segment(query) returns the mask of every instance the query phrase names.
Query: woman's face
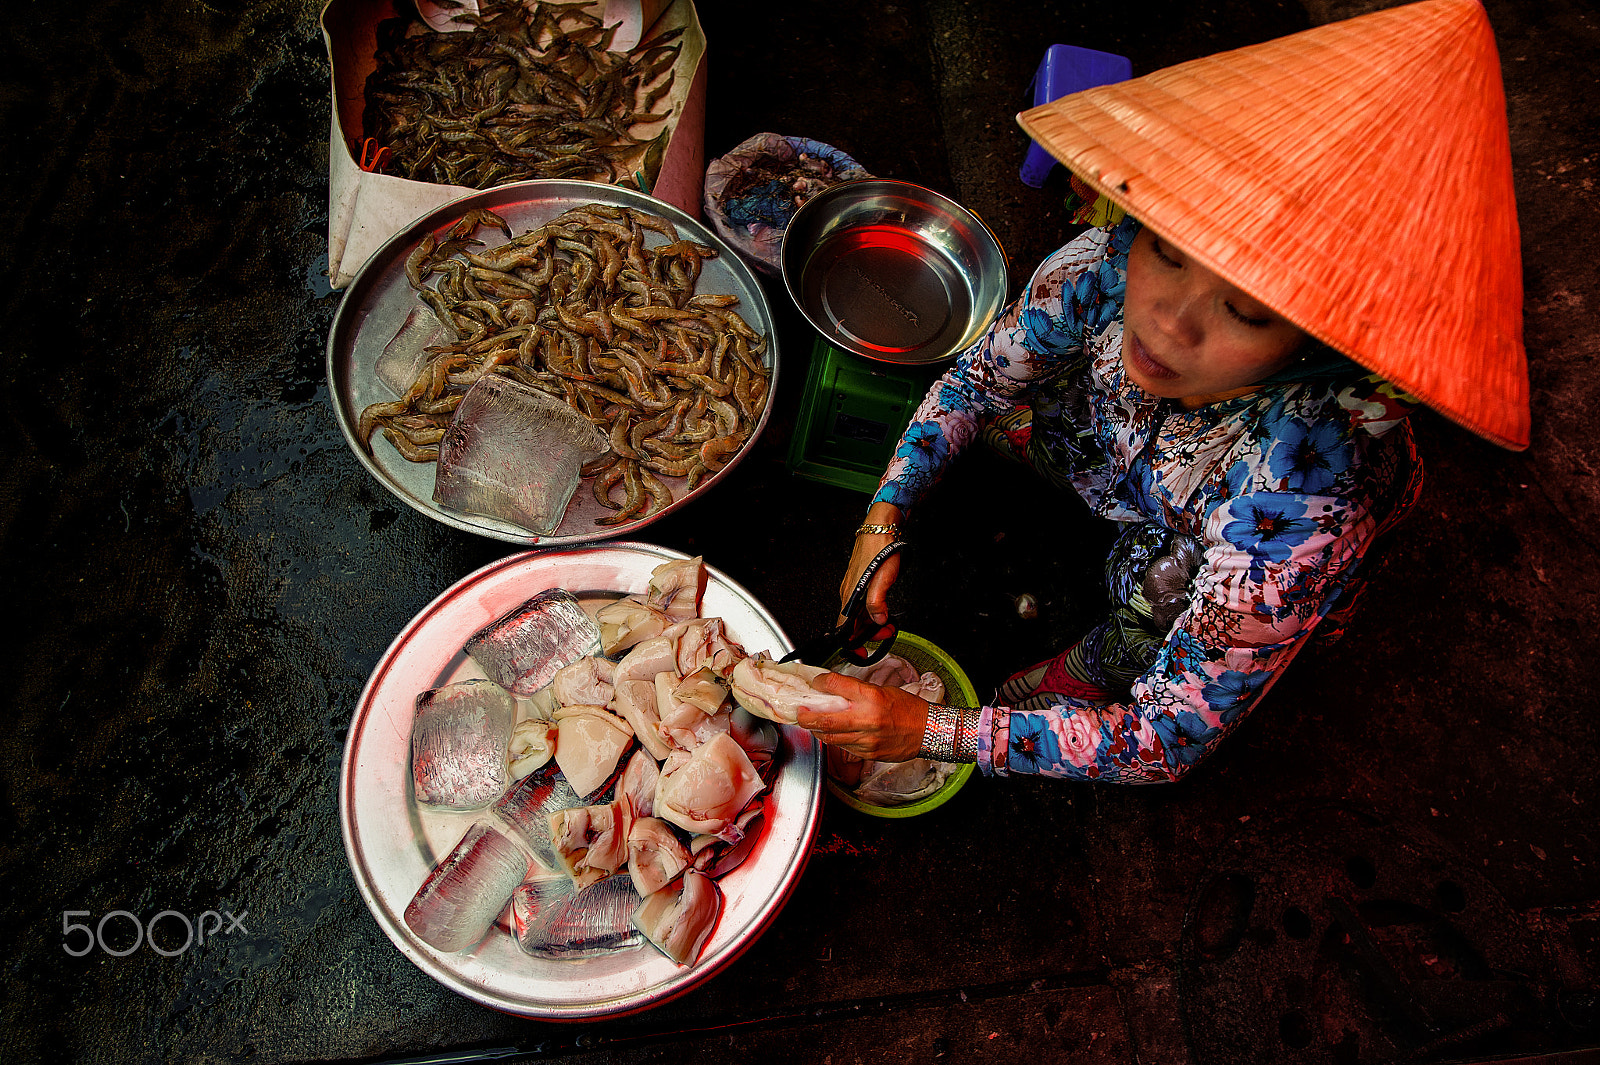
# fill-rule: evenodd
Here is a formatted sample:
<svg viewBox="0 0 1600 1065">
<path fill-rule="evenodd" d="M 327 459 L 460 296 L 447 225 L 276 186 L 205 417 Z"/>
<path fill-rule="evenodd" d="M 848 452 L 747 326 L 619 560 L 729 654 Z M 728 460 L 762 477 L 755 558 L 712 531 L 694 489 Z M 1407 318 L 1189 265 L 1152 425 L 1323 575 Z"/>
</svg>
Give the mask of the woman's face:
<svg viewBox="0 0 1600 1065">
<path fill-rule="evenodd" d="M 1304 333 L 1145 227 L 1140 231 L 1129 251 L 1124 309 L 1123 364 L 1135 383 L 1151 395 L 1187 401 L 1186 406 L 1195 406 L 1251 391 L 1260 381 L 1287 366 L 1307 338 Z"/>
</svg>

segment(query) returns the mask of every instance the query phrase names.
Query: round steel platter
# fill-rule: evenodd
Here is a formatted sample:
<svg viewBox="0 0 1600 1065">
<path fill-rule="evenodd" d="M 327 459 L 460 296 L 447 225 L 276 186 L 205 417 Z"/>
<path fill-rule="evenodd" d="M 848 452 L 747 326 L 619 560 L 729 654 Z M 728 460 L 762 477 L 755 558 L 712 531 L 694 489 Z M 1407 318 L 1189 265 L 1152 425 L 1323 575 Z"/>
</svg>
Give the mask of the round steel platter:
<svg viewBox="0 0 1600 1065">
<path fill-rule="evenodd" d="M 466 195 L 424 215 L 386 242 L 360 270 L 343 298 L 330 331 L 326 358 L 330 397 L 343 434 L 359 461 L 395 496 L 425 514 L 455 528 L 508 542 L 552 546 L 583 543 L 634 533 L 715 487 L 741 460 L 766 426 L 778 381 L 778 342 L 765 292 L 747 264 L 705 225 L 675 206 L 625 187 L 578 180 L 540 180 L 510 184 Z M 654 514 L 613 526 L 595 525 L 595 519 L 612 515 L 593 498 L 588 478 L 580 483 L 558 529 L 544 537 L 502 520 L 448 510 L 433 501 L 435 463 L 407 461 L 379 434 L 374 434 L 371 452 L 356 438 L 360 412 L 372 403 L 394 401 L 399 395 L 377 376 L 378 358 L 403 329 L 435 328 L 436 321 L 414 293 L 406 277 L 405 261 L 428 234 L 440 235 L 471 209 L 487 209 L 504 218 L 518 235 L 535 228 L 567 210 L 591 202 L 647 211 L 670 220 L 683 238 L 715 247 L 720 254 L 705 262 L 695 291 L 738 296 L 737 310 L 753 329 L 767 337 L 766 363 L 770 368 L 769 399 L 744 445 L 723 468 L 689 490 L 685 478 L 659 477 L 671 489 L 674 501 Z M 497 231 L 484 226 L 475 235 L 489 247 L 504 240 Z M 666 236 L 650 232 L 648 245 L 667 243 Z"/>
<path fill-rule="evenodd" d="M 464 578 L 428 605 L 402 630 L 377 664 L 359 700 L 347 739 L 340 784 L 340 812 L 346 851 L 356 883 L 378 924 L 399 950 L 430 976 L 469 999 L 513 1014 L 556 1020 L 614 1016 L 658 1005 L 707 980 L 736 958 L 775 917 L 797 882 L 818 829 L 822 794 L 820 748 L 806 730 L 784 726 L 766 825 L 750 857 L 716 881 L 726 898 L 724 911 L 696 966 L 681 968 L 649 945 L 577 960 L 535 958 L 519 950 L 504 918 L 478 946 L 457 953 L 441 953 L 420 940 L 403 921 L 405 908 L 438 859 L 449 852 L 478 815 L 424 810 L 413 801 L 410 779 L 410 732 L 416 694 L 448 682 L 483 675 L 461 649 L 471 634 L 543 589 L 561 587 L 579 595 L 643 592 L 653 568 L 686 555 L 640 542 L 519 553 L 491 564 Z M 730 637 L 752 652 L 787 653 L 793 646 L 773 617 L 744 589 L 710 566 L 701 614 L 723 619 Z"/>
</svg>

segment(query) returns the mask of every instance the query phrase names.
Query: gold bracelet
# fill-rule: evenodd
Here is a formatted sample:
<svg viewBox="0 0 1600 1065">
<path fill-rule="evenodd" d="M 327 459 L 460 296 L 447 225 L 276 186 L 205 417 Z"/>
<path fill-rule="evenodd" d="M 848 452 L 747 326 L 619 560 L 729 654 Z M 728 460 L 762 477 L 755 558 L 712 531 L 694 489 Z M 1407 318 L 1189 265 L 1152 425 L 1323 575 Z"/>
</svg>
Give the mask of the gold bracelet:
<svg viewBox="0 0 1600 1065">
<path fill-rule="evenodd" d="M 876 524 L 868 523 L 860 526 L 855 532 L 856 537 L 864 534 L 887 535 L 899 539 L 900 532 L 898 524 Z"/>
</svg>

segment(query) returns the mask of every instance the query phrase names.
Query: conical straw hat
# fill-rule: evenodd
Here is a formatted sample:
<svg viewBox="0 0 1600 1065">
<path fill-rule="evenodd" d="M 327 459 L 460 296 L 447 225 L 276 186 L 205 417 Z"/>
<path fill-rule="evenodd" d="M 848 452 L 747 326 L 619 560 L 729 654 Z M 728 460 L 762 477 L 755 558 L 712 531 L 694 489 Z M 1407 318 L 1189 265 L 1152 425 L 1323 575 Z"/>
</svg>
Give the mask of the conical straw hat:
<svg viewBox="0 0 1600 1065">
<path fill-rule="evenodd" d="M 1503 90 L 1493 34 L 1478 0 L 1424 0 L 1166 68 L 1136 79 L 1072 94 L 1017 116 L 1023 128 L 1077 175 L 1200 262 L 1308 332 L 1492 442 L 1520 451 L 1529 444 L 1529 390 L 1522 334 L 1521 264 Z"/>
</svg>

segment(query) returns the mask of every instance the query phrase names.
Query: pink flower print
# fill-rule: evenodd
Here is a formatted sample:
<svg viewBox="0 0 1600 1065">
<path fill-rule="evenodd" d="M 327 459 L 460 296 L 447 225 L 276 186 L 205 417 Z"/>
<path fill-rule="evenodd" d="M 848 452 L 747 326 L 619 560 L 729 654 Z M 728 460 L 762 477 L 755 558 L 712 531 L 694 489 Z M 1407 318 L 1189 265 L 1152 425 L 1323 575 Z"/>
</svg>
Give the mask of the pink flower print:
<svg viewBox="0 0 1600 1065">
<path fill-rule="evenodd" d="M 1101 736 L 1099 724 L 1090 714 L 1079 712 L 1065 712 L 1053 724 L 1061 756 L 1070 764 L 1081 767 L 1094 763 L 1097 759 Z"/>
</svg>

